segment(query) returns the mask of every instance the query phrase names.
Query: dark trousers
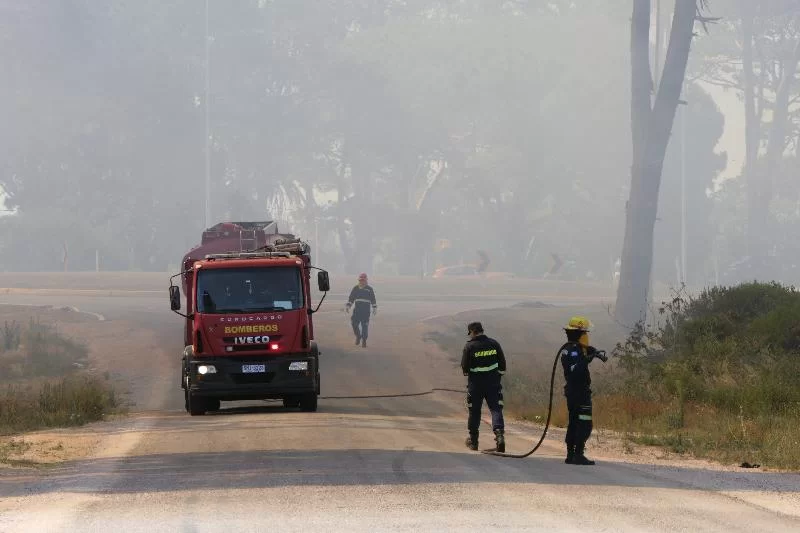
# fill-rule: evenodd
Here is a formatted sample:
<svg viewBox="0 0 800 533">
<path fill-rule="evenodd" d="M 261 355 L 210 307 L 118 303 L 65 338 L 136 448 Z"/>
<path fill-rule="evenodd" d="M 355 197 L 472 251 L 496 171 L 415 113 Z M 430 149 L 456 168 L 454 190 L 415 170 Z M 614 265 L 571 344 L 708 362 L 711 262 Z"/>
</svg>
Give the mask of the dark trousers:
<svg viewBox="0 0 800 533">
<path fill-rule="evenodd" d="M 575 446 L 582 450 L 586 442 L 589 438 L 593 429 L 592 414 L 592 404 L 591 393 L 585 392 L 574 394 L 567 394 L 567 403 L 569 418 L 565 441 L 568 447 Z"/>
<path fill-rule="evenodd" d="M 351 318 L 351 322 L 354 334 L 359 338 L 365 340 L 368 338 L 369 328 L 369 322 L 370 316 L 369 312 L 365 313 L 358 313 L 354 311 Z"/>
<path fill-rule="evenodd" d="M 485 375 L 471 374 L 468 379 L 466 403 L 469 411 L 468 422 L 468 432 L 477 436 L 480 424 L 482 404 L 485 399 L 492 417 L 492 427 L 494 431 L 504 430 L 503 405 L 503 397 L 501 379 L 499 373 L 493 372 Z"/>
</svg>

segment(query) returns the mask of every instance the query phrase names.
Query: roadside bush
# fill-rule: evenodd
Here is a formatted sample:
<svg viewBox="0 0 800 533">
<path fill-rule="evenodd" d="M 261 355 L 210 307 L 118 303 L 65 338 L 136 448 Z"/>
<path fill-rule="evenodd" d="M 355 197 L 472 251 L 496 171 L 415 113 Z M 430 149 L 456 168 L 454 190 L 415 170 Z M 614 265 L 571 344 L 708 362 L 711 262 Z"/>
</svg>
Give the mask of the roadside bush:
<svg viewBox="0 0 800 533">
<path fill-rule="evenodd" d="M 101 420 L 107 415 L 118 410 L 120 403 L 111 384 L 105 380 L 88 376 L 66 378 L 53 382 L 46 382 L 37 386 L 8 385 L 0 394 L 0 434 L 51 427 L 75 426 Z"/>
<path fill-rule="evenodd" d="M 777 446 L 800 442 L 800 301 L 800 293 L 793 288 L 774 284 L 750 283 L 733 287 L 709 289 L 694 299 L 678 294 L 660 308 L 657 325 L 637 327 L 624 343 L 618 344 L 615 352 L 622 370 L 614 394 L 629 397 L 627 416 L 619 417 L 613 426 L 634 434 L 640 442 L 664 445 L 672 449 L 729 460 L 734 458 L 791 468 L 800 468 L 800 456 L 779 450 Z M 629 407 L 631 403 L 654 401 L 662 406 L 658 413 L 642 416 Z"/>
<path fill-rule="evenodd" d="M 27 328 L 23 330 L 16 322 L 6 323 L 2 338 L 2 345 L 9 348 L 0 352 L 0 381 L 6 381 L 40 377 L 55 377 L 73 374 L 85 366 L 88 355 L 88 348 L 84 345 L 60 334 L 55 326 L 41 323 L 31 318 Z"/>
<path fill-rule="evenodd" d="M 0 334 L 3 338 L 0 338 L 0 352 L 5 352 L 15 350 L 19 348 L 21 336 L 21 328 L 19 324 L 14 321 L 11 322 L 5 321 L 4 326 Z"/>
<path fill-rule="evenodd" d="M 107 376 L 102 379 L 82 372 L 87 362 L 88 347 L 64 336 L 54 326 L 31 319 L 25 329 L 15 322 L 7 323 L 0 333 L 0 381 L 6 382 L 5 388 L 0 388 L 0 434 L 51 427 L 73 426 L 101 420 L 106 414 L 120 410 L 120 402 Z"/>
</svg>

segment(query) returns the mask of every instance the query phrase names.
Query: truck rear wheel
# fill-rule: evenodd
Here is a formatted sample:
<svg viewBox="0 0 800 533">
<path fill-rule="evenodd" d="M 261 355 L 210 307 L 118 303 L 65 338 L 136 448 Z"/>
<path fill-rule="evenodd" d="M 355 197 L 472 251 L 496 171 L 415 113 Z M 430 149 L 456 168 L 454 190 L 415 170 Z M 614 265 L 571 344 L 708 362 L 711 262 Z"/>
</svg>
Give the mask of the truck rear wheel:
<svg viewBox="0 0 800 533">
<path fill-rule="evenodd" d="M 318 397 L 315 392 L 304 395 L 300 398 L 300 409 L 305 412 L 313 412 L 317 411 L 318 401 Z"/>
</svg>

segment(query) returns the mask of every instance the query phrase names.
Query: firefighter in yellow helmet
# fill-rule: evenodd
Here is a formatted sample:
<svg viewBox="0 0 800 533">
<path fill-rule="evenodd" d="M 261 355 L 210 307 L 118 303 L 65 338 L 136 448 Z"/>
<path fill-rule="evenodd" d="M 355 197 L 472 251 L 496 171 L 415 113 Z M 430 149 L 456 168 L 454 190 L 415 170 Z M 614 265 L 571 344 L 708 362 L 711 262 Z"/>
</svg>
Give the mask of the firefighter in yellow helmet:
<svg viewBox="0 0 800 533">
<path fill-rule="evenodd" d="M 607 357 L 604 351 L 598 350 L 589 344 L 589 332 L 592 326 L 591 322 L 585 317 L 577 316 L 571 318 L 565 330 L 568 340 L 561 348 L 559 353 L 566 382 L 564 389 L 569 415 L 569 421 L 565 441 L 568 453 L 564 463 L 578 465 L 595 465 L 594 461 L 587 459 L 584 454 L 585 444 L 591 434 L 593 426 L 592 417 L 591 379 L 589 369 L 590 362 L 596 357 L 605 362 Z"/>
</svg>

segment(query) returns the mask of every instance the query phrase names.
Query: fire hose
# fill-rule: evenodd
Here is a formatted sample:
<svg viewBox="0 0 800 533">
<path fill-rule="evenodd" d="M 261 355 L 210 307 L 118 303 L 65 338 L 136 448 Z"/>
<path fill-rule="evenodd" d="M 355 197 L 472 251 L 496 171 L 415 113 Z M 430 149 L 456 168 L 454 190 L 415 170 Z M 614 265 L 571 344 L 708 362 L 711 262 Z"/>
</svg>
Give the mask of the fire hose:
<svg viewBox="0 0 800 533">
<path fill-rule="evenodd" d="M 537 444 L 529 451 L 523 454 L 515 454 L 499 452 L 492 450 L 481 450 L 481 454 L 491 455 L 509 458 L 526 458 L 536 452 L 541 445 L 545 438 L 550 424 L 553 402 L 553 398 L 555 375 L 559 359 L 558 354 L 554 361 L 550 382 L 548 413 L 543 432 Z M 363 399 L 395 398 L 424 396 L 432 394 L 436 392 L 449 392 L 453 393 L 466 394 L 466 391 L 446 388 L 433 388 L 428 391 L 413 393 L 374 395 L 344 396 L 320 396 L 319 399 L 330 400 Z"/>
<path fill-rule="evenodd" d="M 539 440 L 531 450 L 523 454 L 514 454 L 499 452 L 492 450 L 482 450 L 481 453 L 496 456 L 510 458 L 526 458 L 536 452 L 543 442 L 545 438 L 550 425 L 553 403 L 553 397 L 556 371 L 560 357 L 560 351 L 554 359 L 550 380 L 549 401 L 544 430 Z M 594 355 L 604 362 L 607 362 L 608 358 L 605 351 L 599 349 Z"/>
<path fill-rule="evenodd" d="M 532 449 L 525 453 L 521 454 L 516 454 L 501 452 L 494 450 L 481 450 L 481 454 L 491 455 L 500 457 L 521 459 L 526 458 L 535 453 L 539 448 L 546 437 L 550 424 L 552 412 L 555 380 L 556 371 L 560 357 L 560 352 L 555 355 L 553 363 L 550 380 L 548 409 L 544 428 L 541 437 Z M 414 397 L 428 395 L 438 392 L 446 392 L 466 394 L 466 391 L 446 388 L 433 388 L 428 391 L 413 393 L 390 394 L 380 395 L 342 396 L 320 396 L 320 399 L 334 400 L 355 399 L 368 399 L 391 398 Z M 608 361 L 605 351 L 597 351 L 595 355 L 604 362 Z"/>
<path fill-rule="evenodd" d="M 560 354 L 556 354 L 553 364 L 550 381 L 549 400 L 547 415 L 543 432 L 539 440 L 531 450 L 523 454 L 515 454 L 500 452 L 493 450 L 482 450 L 481 453 L 489 455 L 511 458 L 526 458 L 536 452 L 543 442 L 549 428 L 552 413 L 555 376 Z"/>
<path fill-rule="evenodd" d="M 533 448 L 527 452 L 522 454 L 515 454 L 500 452 L 493 450 L 481 450 L 481 454 L 491 455 L 500 457 L 521 459 L 528 457 L 537 451 L 543 442 L 547 434 L 550 424 L 552 412 L 555 380 L 556 371 L 561 353 L 557 353 L 554 359 L 550 378 L 549 397 L 547 416 L 542 434 L 540 438 Z M 466 394 L 466 391 L 446 388 L 433 388 L 428 391 L 413 393 L 374 395 L 348 396 L 320 396 L 320 399 L 336 400 L 351 399 L 368 399 L 389 398 L 412 397 L 428 395 L 438 392 L 448 392 Z M 598 351 L 596 356 L 605 362 L 607 358 L 605 351 Z"/>
</svg>

